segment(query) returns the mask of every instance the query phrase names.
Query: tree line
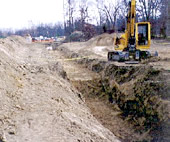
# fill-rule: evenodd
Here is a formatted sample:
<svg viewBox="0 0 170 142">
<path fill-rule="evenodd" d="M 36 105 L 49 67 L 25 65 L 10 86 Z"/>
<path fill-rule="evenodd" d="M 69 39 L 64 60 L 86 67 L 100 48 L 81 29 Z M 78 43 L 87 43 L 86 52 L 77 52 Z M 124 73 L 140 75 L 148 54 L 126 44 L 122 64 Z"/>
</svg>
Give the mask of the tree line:
<svg viewBox="0 0 170 142">
<path fill-rule="evenodd" d="M 33 26 L 29 29 L 21 29 L 14 32 L 13 32 L 10 30 L 9 30 L 5 32 L 0 31 L 0 37 L 5 37 L 11 35 L 15 35 L 13 34 L 17 35 L 24 36 L 28 34 L 29 34 L 33 37 L 38 37 L 40 36 L 49 37 L 64 36 L 64 29 L 63 24 L 59 23 L 54 25 L 50 24 L 41 24 L 37 26 Z"/>
<path fill-rule="evenodd" d="M 102 33 L 103 29 L 103 27 L 107 28 L 107 31 L 113 31 L 111 32 L 120 31 L 124 31 L 126 26 L 126 18 L 128 10 L 129 0 L 78 0 L 80 1 L 74 0 L 65 0 L 64 7 L 64 23 L 65 31 L 68 35 L 75 30 L 79 29 L 83 31 L 87 25 L 87 23 L 95 23 L 97 31 L 95 32 L 100 33 Z M 136 0 L 136 20 L 140 22 L 143 21 L 147 21 L 151 23 L 152 27 L 152 35 L 153 37 L 159 35 L 166 37 L 165 36 L 167 17 L 168 14 L 167 11 L 168 0 Z M 76 26 L 79 25 L 79 27 Z"/>
</svg>

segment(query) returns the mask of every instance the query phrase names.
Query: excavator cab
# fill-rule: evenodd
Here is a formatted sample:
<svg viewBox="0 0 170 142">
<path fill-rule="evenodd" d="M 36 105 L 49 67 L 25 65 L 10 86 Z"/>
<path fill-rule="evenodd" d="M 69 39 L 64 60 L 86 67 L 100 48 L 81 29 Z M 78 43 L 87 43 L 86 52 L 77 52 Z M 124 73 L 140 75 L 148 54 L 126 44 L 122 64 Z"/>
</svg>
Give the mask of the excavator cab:
<svg viewBox="0 0 170 142">
<path fill-rule="evenodd" d="M 135 34 L 136 42 L 136 49 L 140 50 L 145 49 L 149 49 L 150 47 L 151 42 L 150 31 L 150 23 L 148 22 L 143 22 L 139 23 L 136 23 L 136 36 Z"/>
</svg>

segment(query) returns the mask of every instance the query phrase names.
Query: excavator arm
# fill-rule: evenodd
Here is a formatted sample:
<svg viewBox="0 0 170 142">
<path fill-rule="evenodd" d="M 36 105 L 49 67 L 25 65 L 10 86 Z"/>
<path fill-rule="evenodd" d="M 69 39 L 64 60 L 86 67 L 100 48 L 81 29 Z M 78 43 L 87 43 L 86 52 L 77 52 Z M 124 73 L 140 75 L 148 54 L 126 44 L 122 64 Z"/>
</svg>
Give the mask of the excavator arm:
<svg viewBox="0 0 170 142">
<path fill-rule="evenodd" d="M 124 50 L 129 50 L 130 47 L 130 50 L 134 50 L 135 42 L 136 42 L 135 35 L 135 28 L 136 12 L 136 2 L 135 0 L 131 0 L 131 2 L 129 2 L 129 7 L 127 18 L 127 24 L 126 31 L 125 33 L 127 34 L 126 41 L 126 49 Z M 131 47 L 129 46 L 133 46 L 133 48 Z"/>
<path fill-rule="evenodd" d="M 136 1 L 134 0 L 132 0 L 130 4 L 131 5 L 130 8 L 131 8 L 130 13 L 130 31 L 129 34 L 130 32 L 130 37 L 134 37 L 135 35 L 135 27 L 136 13 Z"/>
</svg>

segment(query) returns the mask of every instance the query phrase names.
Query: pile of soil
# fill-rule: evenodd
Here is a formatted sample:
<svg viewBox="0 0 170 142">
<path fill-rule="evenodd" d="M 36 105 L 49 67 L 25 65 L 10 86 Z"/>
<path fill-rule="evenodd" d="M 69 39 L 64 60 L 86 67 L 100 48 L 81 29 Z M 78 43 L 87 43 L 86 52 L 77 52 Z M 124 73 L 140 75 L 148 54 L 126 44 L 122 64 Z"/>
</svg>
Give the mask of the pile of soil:
<svg viewBox="0 0 170 142">
<path fill-rule="evenodd" d="M 88 43 L 85 44 L 92 46 L 113 46 L 114 40 L 115 35 L 114 34 L 110 34 L 104 33 L 106 34 L 99 35 L 93 38 L 86 42 Z"/>
<path fill-rule="evenodd" d="M 111 113 L 115 112 L 115 107 L 118 112 L 118 116 L 123 120 L 127 122 L 125 126 L 130 127 L 123 131 L 128 132 L 127 133 L 121 132 L 117 134 L 116 130 L 112 128 L 115 124 L 109 126 L 110 121 L 106 121 L 102 120 L 110 116 L 105 116 L 104 111 L 102 115 L 97 113 L 96 114 L 97 110 L 92 110 L 96 117 L 101 121 L 103 125 L 111 130 L 117 136 L 126 141 L 133 141 L 131 140 L 139 141 L 148 140 L 152 141 L 164 139 L 161 135 L 162 132 L 158 135 L 155 136 L 154 131 L 160 128 L 163 123 L 169 124 L 169 120 L 167 105 L 164 101 L 163 97 L 167 92 L 165 88 L 166 84 L 164 84 L 163 79 L 163 71 L 157 70 L 150 66 L 142 67 L 120 67 L 100 61 L 97 64 L 97 61 L 92 61 L 88 62 L 88 66 L 92 71 L 100 73 L 101 77 L 93 80 L 87 81 L 74 81 L 73 83 L 80 92 L 85 95 L 86 100 L 92 100 L 96 103 L 96 99 L 103 103 L 110 108 Z M 93 109 L 92 101 L 88 106 Z M 165 137 L 169 139 L 168 133 Z M 137 132 L 133 132 L 134 129 Z M 126 130 L 131 131 L 130 133 Z M 169 96 L 168 94 L 165 95 Z"/>
<path fill-rule="evenodd" d="M 75 142 L 79 141 L 94 142 L 118 142 L 119 140 L 106 128 L 101 125 L 93 116 L 87 107 L 79 92 L 70 84 L 66 73 L 63 69 L 62 63 L 55 58 L 62 58 L 62 55 L 57 51 L 53 54 L 49 51 L 46 50 L 44 45 L 27 43 L 25 39 L 17 36 L 13 36 L 0 40 L 0 90 L 0 141 L 5 142 L 22 142 L 26 141 L 31 142 L 48 142 L 46 141 L 55 142 L 65 142 L 70 141 Z"/>
</svg>

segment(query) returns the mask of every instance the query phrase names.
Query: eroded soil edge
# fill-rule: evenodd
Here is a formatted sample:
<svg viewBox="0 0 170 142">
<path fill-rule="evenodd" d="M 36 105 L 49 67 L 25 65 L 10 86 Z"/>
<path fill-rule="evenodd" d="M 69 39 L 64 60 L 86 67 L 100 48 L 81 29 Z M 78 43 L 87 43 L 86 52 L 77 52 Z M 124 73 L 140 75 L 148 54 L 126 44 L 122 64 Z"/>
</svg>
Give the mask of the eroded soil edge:
<svg viewBox="0 0 170 142">
<path fill-rule="evenodd" d="M 102 124 L 104 126 L 110 130 L 118 137 L 122 139 L 122 141 L 170 141 L 169 134 L 169 106 L 169 95 L 170 95 L 168 82 L 170 73 L 168 71 L 155 69 L 151 66 L 124 66 L 120 67 L 108 62 L 95 59 L 82 59 L 74 61 L 77 64 L 81 65 L 89 70 L 95 72 L 99 76 L 89 80 L 74 80 L 70 79 L 73 85 L 82 93 L 85 98 L 86 104 L 90 109 L 92 113 Z M 62 48 L 62 52 L 64 53 L 67 58 L 80 57 L 82 56 L 78 54 L 71 52 L 66 49 Z"/>
</svg>

